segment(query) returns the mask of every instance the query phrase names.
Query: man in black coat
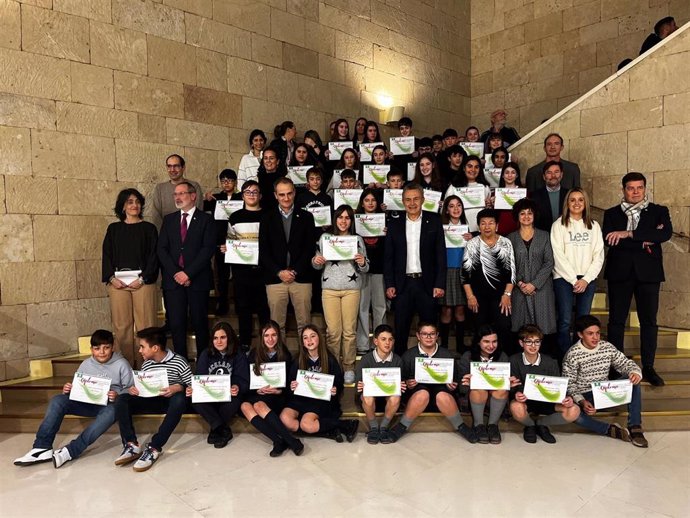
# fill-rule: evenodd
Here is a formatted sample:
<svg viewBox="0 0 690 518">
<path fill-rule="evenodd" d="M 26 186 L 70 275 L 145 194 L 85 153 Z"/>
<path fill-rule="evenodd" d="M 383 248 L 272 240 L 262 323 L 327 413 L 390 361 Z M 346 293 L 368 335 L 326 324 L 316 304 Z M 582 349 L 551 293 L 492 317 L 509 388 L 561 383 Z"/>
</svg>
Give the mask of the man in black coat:
<svg viewBox="0 0 690 518">
<path fill-rule="evenodd" d="M 267 296 L 271 319 L 279 323 L 284 337 L 288 300 L 293 304 L 299 333 L 311 320 L 312 267 L 311 262 L 316 250 L 316 235 L 313 217 L 310 212 L 295 208 L 295 186 L 288 177 L 280 177 L 276 182 L 274 188 L 274 197 L 278 204 L 277 208 L 266 209 L 261 221 L 259 233 L 259 263 L 263 270 Z"/>
<path fill-rule="evenodd" d="M 188 312 L 196 338 L 197 357 L 209 343 L 209 332 L 207 319 L 209 291 L 212 287 L 213 281 L 210 261 L 215 251 L 215 226 L 213 217 L 196 208 L 196 199 L 200 194 L 191 183 L 184 181 L 175 186 L 174 193 L 175 204 L 178 210 L 164 217 L 158 241 L 157 250 L 162 272 L 162 288 L 164 292 L 167 315 L 175 352 L 186 358 L 187 318 Z"/>
<path fill-rule="evenodd" d="M 624 328 L 633 295 L 635 296 L 638 316 L 640 323 L 642 368 L 643 378 L 655 386 L 662 386 L 665 381 L 655 372 L 654 365 L 658 329 L 656 319 L 659 301 L 660 282 L 665 281 L 661 243 L 670 240 L 672 233 L 672 225 L 667 207 L 649 202 L 646 193 L 646 178 L 640 173 L 632 172 L 625 175 L 622 180 L 624 200 L 621 204 L 606 210 L 602 229 L 605 241 L 609 248 L 604 274 L 608 282 L 609 309 L 608 340 L 620 350 L 624 351 Z"/>
<path fill-rule="evenodd" d="M 414 311 L 418 313 L 420 320 L 433 323 L 437 320 L 436 299 L 444 296 L 446 284 L 446 253 L 443 229 L 438 215 L 430 212 L 422 212 L 424 197 L 422 188 L 417 184 L 412 183 L 405 186 L 403 190 L 403 201 L 407 217 L 390 220 L 386 234 L 384 254 L 384 278 L 387 297 L 395 302 L 395 348 L 397 354 L 403 354 L 407 348 L 408 336 Z"/>
<path fill-rule="evenodd" d="M 562 187 L 561 183 L 562 175 L 562 167 L 560 162 L 550 161 L 543 165 L 543 178 L 545 186 L 530 193 L 530 197 L 536 205 L 538 210 L 538 214 L 535 226 L 540 229 L 550 233 L 553 222 L 561 216 L 563 206 L 568 190 Z"/>
<path fill-rule="evenodd" d="M 529 168 L 526 174 L 525 181 L 525 187 L 532 192 L 544 187 L 545 182 L 543 178 L 544 166 L 550 162 L 556 162 L 560 163 L 562 173 L 561 184 L 566 191 L 574 187 L 581 187 L 581 173 L 578 164 L 561 158 L 561 154 L 563 150 L 564 146 L 563 138 L 557 133 L 550 133 L 544 140 L 545 159 L 537 164 Z"/>
</svg>

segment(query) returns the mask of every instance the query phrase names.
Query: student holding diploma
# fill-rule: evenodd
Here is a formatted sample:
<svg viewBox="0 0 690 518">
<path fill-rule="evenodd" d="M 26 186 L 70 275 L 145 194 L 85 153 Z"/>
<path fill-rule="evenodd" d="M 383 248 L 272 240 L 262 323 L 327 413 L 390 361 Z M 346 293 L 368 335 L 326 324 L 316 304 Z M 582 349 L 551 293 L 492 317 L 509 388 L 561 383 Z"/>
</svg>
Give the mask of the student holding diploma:
<svg viewBox="0 0 690 518">
<path fill-rule="evenodd" d="M 391 369 L 398 369 L 398 374 L 401 374 L 402 362 L 401 358 L 393 352 L 394 339 L 393 330 L 388 324 L 382 324 L 375 327 L 373 340 L 375 349 L 363 356 L 357 366 L 356 375 L 356 386 L 370 429 L 366 439 L 369 444 L 389 444 L 393 442 L 389 430 L 389 426 L 400 405 L 401 397 L 399 393 L 381 397 L 377 397 L 365 395 L 365 383 L 372 383 L 368 377 L 365 381 L 363 374 L 364 370 Z M 383 412 L 384 416 L 379 424 L 376 417 L 375 412 Z M 388 383 L 380 386 L 387 389 L 394 389 L 392 385 Z M 400 391 L 405 391 L 405 383 L 401 380 Z"/>
<path fill-rule="evenodd" d="M 498 390 L 472 388 L 471 364 L 478 361 L 485 366 L 493 362 L 508 363 L 508 357 L 500 348 L 497 332 L 490 325 L 482 325 L 479 329 L 471 350 L 463 354 L 459 362 L 460 375 L 463 386 L 469 388 L 469 400 L 474 426 L 473 432 L 475 440 L 482 444 L 500 444 L 502 439 L 498 426 L 499 421 L 507 404 L 509 394 L 508 387 Z M 489 411 L 488 426 L 484 424 L 484 408 L 489 401 Z M 518 382 L 517 378 L 510 376 L 510 385 Z"/>
<path fill-rule="evenodd" d="M 648 442 L 644 436 L 641 424 L 641 390 L 639 384 L 642 378 L 641 369 L 634 361 L 628 358 L 612 344 L 600 339 L 600 321 L 592 315 L 585 315 L 575 319 L 575 328 L 579 340 L 568 350 L 563 361 L 563 375 L 569 379 L 568 393 L 581 408 L 581 412 L 574 423 L 596 433 L 629 442 L 635 446 L 644 448 L 648 447 Z M 611 368 L 622 374 L 621 380 L 629 379 L 632 386 L 632 396 L 627 405 L 628 409 L 627 429 L 615 423 L 607 423 L 593 418 L 597 411 L 594 403 L 593 384 L 607 381 Z"/>
<path fill-rule="evenodd" d="M 354 213 L 348 205 L 342 205 L 335 209 L 333 217 L 334 222 L 331 233 L 324 234 L 317 244 L 317 251 L 311 262 L 314 268 L 322 271 L 322 302 L 327 329 L 327 343 L 329 352 L 338 360 L 342 359 L 345 383 L 352 384 L 355 380 L 354 367 L 357 349 L 356 336 L 357 319 L 359 313 L 360 291 L 362 284 L 362 274 L 368 272 L 369 266 L 364 241 L 360 236 L 354 236 Z M 357 239 L 357 251 L 353 259 L 335 260 L 326 260 L 323 254 L 324 240 L 332 236 L 353 236 Z"/>
<path fill-rule="evenodd" d="M 268 455 L 272 457 L 278 457 L 289 447 L 297 456 L 301 455 L 304 449 L 302 442 L 295 438 L 280 420 L 279 416 L 285 404 L 285 387 L 274 387 L 267 382 L 264 386 L 250 390 L 240 408 L 247 420 L 260 432 L 270 439 L 273 443 L 273 448 Z M 282 364 L 285 372 L 289 372 L 292 362 L 292 358 L 290 352 L 282 341 L 279 326 L 275 321 L 269 321 L 262 327 L 260 343 L 251 349 L 248 359 L 250 374 L 250 379 L 261 375 L 265 365 L 274 364 Z"/>
<path fill-rule="evenodd" d="M 356 436 L 359 420 L 340 420 L 341 412 L 340 399 L 343 389 L 343 374 L 336 358 L 330 353 L 316 326 L 309 324 L 302 329 L 300 336 L 301 343 L 298 360 L 292 363 L 288 377 L 292 394 L 280 416 L 282 423 L 292 432 L 301 431 L 308 434 L 318 434 L 323 437 L 331 438 L 339 442 L 344 442 L 341 432 L 345 434 L 347 441 L 352 442 Z M 294 394 L 298 389 L 298 373 L 305 370 L 307 374 L 312 373 L 326 374 L 334 376 L 329 400 Z"/>
<path fill-rule="evenodd" d="M 480 158 L 472 155 L 464 159 L 461 167 L 461 171 L 452 179 L 451 183 L 446 191 L 445 197 L 455 194 L 462 199 L 466 188 L 476 188 L 479 192 L 483 191 L 483 199 L 473 200 L 478 202 L 471 206 L 467 203 L 464 203 L 466 210 L 466 215 L 471 232 L 475 233 L 479 230 L 478 213 L 485 207 L 493 207 L 493 199 L 491 195 L 491 190 L 484 176 L 482 163 Z"/>
<path fill-rule="evenodd" d="M 245 354 L 240 351 L 239 340 L 232 326 L 226 322 L 219 322 L 212 327 L 212 340 L 211 347 L 203 350 L 197 361 L 196 376 L 219 375 L 230 377 L 230 400 L 226 401 L 193 403 L 194 409 L 210 424 L 210 432 L 207 439 L 208 444 L 212 444 L 216 448 L 224 448 L 233 437 L 232 432 L 228 425 L 229 421 L 235 416 L 240 407 L 242 396 L 249 390 L 249 381 L 247 361 Z M 195 399 L 190 387 L 186 392 Z"/>
<path fill-rule="evenodd" d="M 472 429 L 464 424 L 456 402 L 455 395 L 458 385 L 458 375 L 453 356 L 447 349 L 438 346 L 437 341 L 438 334 L 436 326 L 428 322 L 420 321 L 417 330 L 418 345 L 407 350 L 402 357 L 402 377 L 405 381 L 406 391 L 404 395 L 406 402 L 405 410 L 400 420 L 389 432 L 394 443 L 404 435 L 417 417 L 426 410 L 433 412 L 437 410 L 444 415 L 460 435 L 472 443 L 477 442 Z M 426 381 L 417 381 L 423 376 Z"/>
<path fill-rule="evenodd" d="M 81 363 L 75 376 L 75 383 L 84 380 L 84 388 L 80 390 L 71 382 L 64 384 L 62 393 L 51 399 L 44 418 L 36 434 L 32 449 L 23 456 L 13 460 L 16 466 L 26 466 L 51 461 L 57 469 L 68 461 L 76 459 L 115 422 L 115 402 L 118 395 L 125 392 L 133 383 L 131 368 L 126 359 L 118 352 L 114 352 L 114 337 L 110 331 L 98 329 L 91 335 L 91 357 Z M 63 420 L 66 414 L 95 418 L 80 434 L 67 445 L 54 451 L 53 442 Z"/>
<path fill-rule="evenodd" d="M 462 202 L 459 197 L 452 195 L 444 200 L 441 218 L 444 228 L 446 247 L 447 268 L 446 281 L 446 289 L 444 295 L 438 302 L 441 306 L 440 319 L 440 338 L 442 347 L 448 348 L 450 327 L 451 321 L 455 321 L 456 351 L 463 352 L 464 348 L 465 318 L 465 311 L 466 297 L 461 283 L 462 265 L 465 243 L 473 238 L 469 232 Z M 463 231 L 459 236 L 451 235 L 448 226 Z"/>
<path fill-rule="evenodd" d="M 166 349 L 166 337 L 163 329 L 154 327 L 140 330 L 137 334 L 139 341 L 139 352 L 144 360 L 141 373 L 152 375 L 148 382 L 154 385 L 150 387 L 137 381 L 137 373 L 135 373 L 135 386 L 130 387 L 127 393 L 121 395 L 121 400 L 116 409 L 116 416 L 124 448 L 121 454 L 114 462 L 119 466 L 128 464 L 136 460 L 134 471 L 140 472 L 148 470 L 158 459 L 162 452 L 162 448 L 166 444 L 187 408 L 188 404 L 185 389 L 191 385 L 192 373 L 186 360 L 178 354 Z M 133 424 L 132 414 L 147 413 L 164 414 L 163 420 L 158 430 L 144 449 L 140 447 Z M 158 394 L 151 397 L 147 394 L 140 393 L 137 383 L 145 390 Z M 158 381 L 160 376 L 168 379 L 165 383 Z"/>
<path fill-rule="evenodd" d="M 512 386 L 510 393 L 511 397 L 510 410 L 514 419 L 524 425 L 523 436 L 524 440 L 529 443 L 536 443 L 537 436 L 547 443 L 552 444 L 557 441 L 548 428 L 549 425 L 560 425 L 570 423 L 576 420 L 580 413 L 580 409 L 569 395 L 561 399 L 557 386 L 547 386 L 541 392 L 544 400 L 536 400 L 528 398 L 526 386 L 526 378 L 531 375 L 554 377 L 560 378 L 560 370 L 555 359 L 540 353 L 541 346 L 544 335 L 537 325 L 528 324 L 521 327 L 518 333 L 520 346 L 523 351 L 510 356 L 511 372 L 519 381 L 519 385 Z M 543 416 L 535 420 L 530 414 Z"/>
</svg>

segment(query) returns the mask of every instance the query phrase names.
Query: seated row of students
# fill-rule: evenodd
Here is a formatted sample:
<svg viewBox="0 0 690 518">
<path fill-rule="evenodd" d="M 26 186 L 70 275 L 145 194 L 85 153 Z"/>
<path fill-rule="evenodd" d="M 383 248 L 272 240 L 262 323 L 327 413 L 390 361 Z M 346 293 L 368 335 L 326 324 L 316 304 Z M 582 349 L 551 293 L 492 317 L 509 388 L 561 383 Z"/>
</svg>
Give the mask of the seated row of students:
<svg viewBox="0 0 690 518">
<path fill-rule="evenodd" d="M 400 440 L 423 411 L 438 410 L 447 418 L 455 430 L 470 443 L 499 444 L 502 438 L 497 424 L 509 399 L 511 415 L 524 426 L 523 440 L 533 444 L 538 436 L 547 443 L 557 442 L 548 427 L 572 422 L 596 433 L 647 448 L 641 424 L 641 369 L 611 344 L 600 339 L 600 321 L 589 315 L 578 318 L 575 324 L 580 340 L 569 350 L 564 360 L 562 375 L 568 379 L 567 396 L 559 403 L 540 403 L 526 398 L 523 389 L 527 375 L 559 376 L 558 366 L 553 359 L 540 353 L 542 334 L 537 326 L 524 326 L 519 333 L 522 351 L 509 358 L 501 350 L 496 332 L 490 327 L 481 327 L 471 351 L 466 352 L 454 365 L 452 378 L 434 383 L 416 381 L 415 367 L 419 359 L 452 359 L 448 350 L 437 345 L 437 327 L 421 321 L 417 330 L 418 345 L 407 350 L 401 358 L 393 352 L 393 329 L 383 324 L 374 331 L 375 349 L 363 357 L 358 367 L 356 387 L 369 425 L 368 442 L 388 444 Z M 251 351 L 248 364 L 232 328 L 223 321 L 213 328 L 213 347 L 205 352 L 197 364 L 197 374 L 225 374 L 230 376 L 232 401 L 215 403 L 194 403 L 194 407 L 211 426 L 207 442 L 220 449 L 233 437 L 227 422 L 240 410 L 250 423 L 274 444 L 269 456 L 277 457 L 289 448 L 298 456 L 304 452 L 304 444 L 292 435 L 299 431 L 351 442 L 357 434 L 359 420 L 343 420 L 340 402 L 344 389 L 341 365 L 327 349 L 318 328 L 309 324 L 302 330 L 299 357 L 294 363 L 281 340 L 278 324 L 272 322 L 263 327 L 260 344 Z M 14 461 L 14 465 L 25 466 L 52 461 L 56 469 L 79 456 L 117 420 L 124 448 L 115 465 L 134 463 L 134 471 L 146 471 L 155 463 L 189 405 L 192 373 L 184 358 L 165 348 L 165 336 L 158 327 L 138 332 L 140 354 L 144 357 L 143 372 L 165 370 L 169 384 L 155 397 L 141 398 L 128 363 L 113 348 L 113 336 L 109 331 L 97 330 L 91 337 L 91 357 L 80 364 L 78 374 L 110 379 L 106 405 L 71 400 L 72 384 L 66 383 L 61 394 L 52 398 L 31 450 Z M 633 384 L 627 427 L 596 420 L 591 383 L 607 380 L 611 368 Z M 364 396 L 363 368 L 398 367 L 401 372 L 401 394 L 377 398 Z M 510 390 L 472 389 L 471 363 L 510 362 Z M 298 370 L 334 375 L 330 401 L 296 395 Z M 249 391 L 249 367 L 257 373 L 264 363 L 286 361 L 289 385 L 281 390 L 268 386 Z M 78 437 L 62 448 L 53 451 L 54 439 L 66 414 L 96 418 Z M 164 414 L 162 424 L 144 447 L 138 440 L 131 417 L 138 412 Z M 458 397 L 469 399 L 473 426 L 465 425 L 458 406 Z M 390 425 L 402 403 L 405 409 L 397 425 Z M 488 425 L 484 424 L 484 410 L 489 403 Z M 380 423 L 376 412 L 384 412 Z"/>
</svg>

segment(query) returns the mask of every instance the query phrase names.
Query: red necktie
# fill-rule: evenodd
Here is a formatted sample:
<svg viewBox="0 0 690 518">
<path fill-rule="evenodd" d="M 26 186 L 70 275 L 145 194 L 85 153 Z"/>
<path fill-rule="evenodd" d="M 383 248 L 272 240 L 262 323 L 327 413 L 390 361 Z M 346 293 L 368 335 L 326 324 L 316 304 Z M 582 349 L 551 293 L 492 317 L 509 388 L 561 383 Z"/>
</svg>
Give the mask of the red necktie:
<svg viewBox="0 0 690 518">
<path fill-rule="evenodd" d="M 187 234 L 188 229 L 187 218 L 189 214 L 185 212 L 181 215 L 183 217 L 181 222 L 180 233 L 181 243 L 184 244 Z M 184 268 L 184 258 L 181 252 L 180 254 L 178 263 L 181 268 Z"/>
</svg>

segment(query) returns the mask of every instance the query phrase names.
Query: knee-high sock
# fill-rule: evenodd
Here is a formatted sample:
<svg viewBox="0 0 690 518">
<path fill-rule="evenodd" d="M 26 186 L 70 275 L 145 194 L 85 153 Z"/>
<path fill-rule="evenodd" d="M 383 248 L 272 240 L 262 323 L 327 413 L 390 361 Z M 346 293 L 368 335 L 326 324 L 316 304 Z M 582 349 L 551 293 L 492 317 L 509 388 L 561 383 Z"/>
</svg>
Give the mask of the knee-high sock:
<svg viewBox="0 0 690 518">
<path fill-rule="evenodd" d="M 279 416 L 272 411 L 271 411 L 264 417 L 264 421 L 286 442 L 291 449 L 297 446 L 299 442 L 285 426 L 280 419 Z"/>
<path fill-rule="evenodd" d="M 274 444 L 282 442 L 282 440 L 279 434 L 263 419 L 257 415 L 251 419 L 250 423 L 260 432 L 272 441 Z"/>
<path fill-rule="evenodd" d="M 484 415 L 485 403 L 476 403 L 470 402 L 471 411 L 473 418 L 473 422 L 474 426 L 482 425 L 484 421 Z"/>
<path fill-rule="evenodd" d="M 555 412 L 547 416 L 544 416 L 538 419 L 537 422 L 538 425 L 548 426 L 568 424 L 568 421 L 564 419 L 563 414 L 559 412 Z"/>
<path fill-rule="evenodd" d="M 463 352 L 465 348 L 464 341 L 465 325 L 465 321 L 455 321 L 456 345 L 456 350 L 459 352 Z"/>
<path fill-rule="evenodd" d="M 524 418 L 520 419 L 518 419 L 514 417 L 517 421 L 525 426 L 535 426 L 535 422 L 531 417 L 529 414 L 526 414 Z"/>
<path fill-rule="evenodd" d="M 445 323 L 441 322 L 439 325 L 439 331 L 440 335 L 441 347 L 448 348 L 449 336 L 450 327 L 450 323 Z"/>
<path fill-rule="evenodd" d="M 488 424 L 498 424 L 498 423 L 507 403 L 507 398 L 501 399 L 491 397 L 490 400 L 489 417 Z"/>
</svg>

